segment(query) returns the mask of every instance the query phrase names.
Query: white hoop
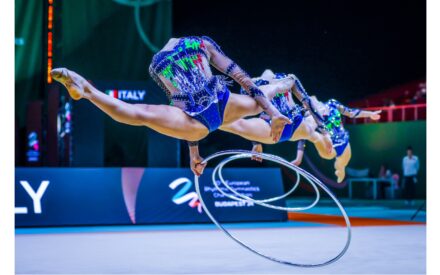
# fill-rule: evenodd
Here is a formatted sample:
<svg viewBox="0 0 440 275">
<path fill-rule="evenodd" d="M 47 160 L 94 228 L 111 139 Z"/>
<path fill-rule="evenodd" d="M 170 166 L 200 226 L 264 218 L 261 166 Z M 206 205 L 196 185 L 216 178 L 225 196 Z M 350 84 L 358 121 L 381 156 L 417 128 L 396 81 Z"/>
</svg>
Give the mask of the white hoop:
<svg viewBox="0 0 440 275">
<path fill-rule="evenodd" d="M 225 196 L 231 199 L 239 201 L 245 201 L 254 203 L 261 206 L 277 210 L 292 212 L 303 211 L 309 209 L 313 207 L 318 203 L 320 198 L 320 194 L 318 189 L 314 183 L 310 181 L 311 185 L 314 189 L 316 194 L 316 198 L 311 205 L 304 207 L 284 207 L 276 206 L 266 203 L 279 200 L 286 197 L 292 193 L 299 185 L 300 177 L 300 172 L 293 167 L 297 166 L 287 167 L 296 172 L 297 176 L 297 180 L 293 187 L 289 191 L 284 194 L 280 196 L 267 199 L 263 200 L 256 200 L 244 195 L 239 193 L 228 185 L 224 179 L 222 174 L 222 170 L 225 165 L 230 162 L 234 160 L 245 158 L 249 158 L 255 154 L 242 153 L 229 157 L 216 166 L 214 170 L 212 175 L 212 179 L 213 183 L 217 190 Z M 226 193 L 219 187 L 215 178 L 217 173 L 222 184 L 231 192 L 237 196 L 235 196 Z"/>
<path fill-rule="evenodd" d="M 219 223 L 211 213 L 204 202 L 200 190 L 199 177 L 195 175 L 195 188 L 202 206 L 208 216 L 217 227 L 238 244 L 255 254 L 272 261 L 292 266 L 303 267 L 318 267 L 330 264 L 338 260 L 345 254 L 349 247 L 351 239 L 351 227 L 349 218 L 344 208 L 334 194 L 322 183 L 315 177 L 306 171 L 294 165 L 279 157 L 273 155 L 262 153 L 253 153 L 249 151 L 241 150 L 229 150 L 215 153 L 207 157 L 203 163 L 206 163 L 210 160 L 225 155 L 237 155 L 228 158 L 217 165 L 213 172 L 213 183 L 218 191 L 229 198 L 234 200 L 249 201 L 264 207 L 291 212 L 303 211 L 312 207 L 319 201 L 319 191 L 316 185 L 322 188 L 334 201 L 340 210 L 345 220 L 347 232 L 347 238 L 344 248 L 334 257 L 322 263 L 312 264 L 301 264 L 279 259 L 262 253 L 246 244 L 234 236 Z M 249 197 L 239 193 L 228 185 L 221 174 L 222 169 L 227 163 L 237 159 L 246 158 L 255 155 L 263 159 L 275 162 L 288 168 L 303 176 L 314 188 L 317 195 L 315 201 L 310 205 L 306 207 L 299 207 L 295 208 L 289 207 L 279 207 L 266 203 L 275 201 L 285 197 L 298 187 L 299 180 L 289 192 L 280 196 L 263 200 L 255 200 Z M 224 192 L 218 185 L 214 175 L 218 172 L 220 180 L 225 187 L 232 192 L 235 196 Z"/>
</svg>

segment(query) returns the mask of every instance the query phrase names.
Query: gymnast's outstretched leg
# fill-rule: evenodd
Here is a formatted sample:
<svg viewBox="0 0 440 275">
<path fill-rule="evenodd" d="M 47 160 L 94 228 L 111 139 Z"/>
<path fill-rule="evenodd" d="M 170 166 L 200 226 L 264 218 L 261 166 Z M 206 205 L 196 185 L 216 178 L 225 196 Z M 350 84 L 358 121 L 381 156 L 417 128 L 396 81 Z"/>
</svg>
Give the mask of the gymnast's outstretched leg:
<svg viewBox="0 0 440 275">
<path fill-rule="evenodd" d="M 313 126 L 309 124 L 307 119 L 303 119 L 302 122 L 294 133 L 290 140 L 290 141 L 307 140 L 313 143 L 319 154 L 322 158 L 327 159 L 331 159 L 335 157 L 335 153 L 333 148 L 331 147 L 332 145 L 331 141 L 329 137 L 317 132 Z"/>
<path fill-rule="evenodd" d="M 335 158 L 336 154 L 335 150 L 332 148 L 332 144 L 331 140 L 328 135 L 325 135 L 323 139 L 316 139 L 316 142 L 313 142 L 316 149 L 321 158 L 329 160 Z M 311 131 L 319 135 L 324 136 L 315 131 L 317 127 L 315 120 L 310 116 L 308 116 L 304 118 L 304 123 L 308 125 L 309 131 Z M 312 132 L 311 136 L 315 136 Z M 329 147 L 331 147 L 331 150 L 329 150 Z M 294 141 L 299 139 L 294 139 L 296 140 L 291 140 Z"/>
<path fill-rule="evenodd" d="M 187 115 L 180 109 L 176 107 L 165 105 L 133 104 L 127 103 L 103 93 L 94 87 L 80 75 L 74 72 L 64 69 L 56 69 L 52 70 L 51 75 L 55 80 L 61 82 L 67 89 L 71 97 L 76 100 L 83 98 L 88 100 L 108 115 L 118 122 L 134 126 L 146 126 L 160 133 L 172 137 L 192 141 L 200 140 L 208 134 L 208 130 L 203 124 Z"/>
<path fill-rule="evenodd" d="M 265 120 L 258 118 L 252 118 L 248 119 L 240 119 L 232 123 L 220 126 L 220 129 L 224 131 L 238 135 L 242 137 L 251 141 L 254 141 L 266 144 L 274 144 L 274 142 L 270 135 L 271 128 L 269 124 Z"/>
<path fill-rule="evenodd" d="M 273 144 L 275 143 L 272 138 L 271 140 L 270 133 L 271 128 L 268 122 L 261 118 L 252 118 L 248 119 L 240 119 L 232 123 L 225 125 L 223 125 L 219 128 L 224 131 L 239 135 L 244 138 L 253 141 L 266 144 Z M 316 146 L 322 148 L 326 153 L 326 143 L 328 142 L 323 135 L 317 132 L 309 125 L 303 120 L 300 124 L 295 130 L 289 141 L 296 141 L 301 139 L 305 139 L 317 145 Z"/>
<path fill-rule="evenodd" d="M 225 110 L 224 121 L 225 125 L 229 124 L 241 118 L 248 116 L 253 116 L 258 114 L 262 112 L 263 110 L 255 100 L 249 96 L 240 94 L 231 93 L 229 97 L 230 98 L 227 105 Z M 291 78 L 285 78 L 273 83 L 268 85 L 264 85 L 259 87 L 266 97 L 270 100 L 278 93 L 280 93 L 290 89 L 294 84 L 294 80 Z"/>
<path fill-rule="evenodd" d="M 345 169 L 349 162 L 351 158 L 351 149 L 350 144 L 348 144 L 345 149 L 342 155 L 337 157 L 336 158 L 334 166 L 335 170 L 335 174 L 337 177 L 337 182 L 339 183 L 343 181 L 345 177 Z"/>
</svg>

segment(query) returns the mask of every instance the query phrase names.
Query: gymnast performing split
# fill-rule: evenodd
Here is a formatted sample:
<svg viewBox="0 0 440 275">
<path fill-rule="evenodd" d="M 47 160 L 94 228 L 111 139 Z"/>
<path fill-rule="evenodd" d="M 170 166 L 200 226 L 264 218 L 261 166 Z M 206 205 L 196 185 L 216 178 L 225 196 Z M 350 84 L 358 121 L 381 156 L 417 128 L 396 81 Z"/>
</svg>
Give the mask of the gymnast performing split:
<svg viewBox="0 0 440 275">
<path fill-rule="evenodd" d="M 314 95 L 310 97 L 311 105 L 317 117 L 325 129 L 325 133 L 329 133 L 331 140 L 331 150 L 328 149 L 325 136 L 323 137 L 316 131 L 319 126 L 307 110 L 303 115 L 303 108 L 295 103 L 291 95 L 291 91 L 286 90 L 282 93 L 278 93 L 271 101 L 274 106 L 283 114 L 291 119 L 292 124 L 285 127 L 278 142 L 289 141 L 299 141 L 297 148 L 297 157 L 292 163 L 297 166 L 301 163 L 304 151 L 305 144 L 305 140 L 312 142 L 317 150 L 320 156 L 325 159 L 331 159 L 336 158 L 334 167 L 338 183 L 342 182 L 345 177 L 345 168 L 348 164 L 351 157 L 351 148 L 349 142 L 349 135 L 343 126 L 342 121 L 342 115 L 352 118 L 369 118 L 373 120 L 380 119 L 380 111 L 368 111 L 346 107 L 333 98 L 324 103 L 320 102 Z M 269 116 L 263 112 L 258 118 L 240 119 L 229 125 L 223 127 L 224 130 L 241 136 L 253 142 L 252 152 L 259 153 L 263 152 L 262 143 L 269 144 L 278 143 L 270 139 L 270 125 L 271 121 Z M 253 79 L 257 86 L 263 89 L 265 85 L 269 85 L 280 78 L 284 78 L 286 74 L 275 74 L 270 70 L 267 70 L 258 78 Z M 256 155 L 253 159 L 261 161 Z M 297 86 L 292 86 L 293 91 Z"/>
<path fill-rule="evenodd" d="M 342 182 L 345 177 L 345 169 L 351 158 L 351 147 L 349 141 L 349 133 L 344 127 L 342 121 L 342 116 L 346 116 L 352 118 L 369 118 L 375 121 L 380 119 L 381 110 L 375 111 L 369 111 L 347 107 L 343 105 L 335 99 L 331 99 L 324 103 L 318 100 L 315 95 L 311 97 L 313 104 L 322 116 L 325 126 L 331 137 L 333 145 L 333 150 L 329 153 L 326 151 L 317 151 L 322 158 L 330 160 L 335 158 L 334 168 L 338 183 Z M 295 160 L 296 163 L 301 163 L 303 156 L 305 143 L 300 141 L 298 145 L 298 149 L 297 156 Z M 313 119 L 307 119 L 312 126 L 315 123 Z"/>
<path fill-rule="evenodd" d="M 257 87 L 247 73 L 223 53 L 219 46 L 210 38 L 205 36 L 201 37 L 191 36 L 180 38 L 171 38 L 163 48 L 153 56 L 149 69 L 150 75 L 167 94 L 171 105 L 130 104 L 105 94 L 94 87 L 80 75 L 65 68 L 56 68 L 51 71 L 52 78 L 64 85 L 74 100 L 87 99 L 116 121 L 135 126 L 146 126 L 162 134 L 187 141 L 189 146 L 191 170 L 197 175 L 201 175 L 206 164 L 199 154 L 198 141 L 204 138 L 211 132 L 244 117 L 256 115 L 264 111 L 271 121 L 269 134 L 274 142 L 278 141 L 285 125 L 293 123 L 268 101 L 280 91 L 288 89 L 293 85 L 294 77 L 290 76 L 275 81 L 261 89 Z M 212 75 L 210 64 L 234 80 L 246 91 L 247 95 L 234 94 L 229 91 L 225 77 L 220 75 Z M 305 95 L 301 95 L 300 99 L 305 99 L 304 104 L 308 108 L 311 100 Z"/>
<path fill-rule="evenodd" d="M 303 89 L 299 81 L 289 88 L 276 94 L 272 99 L 271 102 L 280 112 L 291 120 L 292 124 L 286 125 L 278 142 L 270 138 L 270 129 L 271 121 L 270 117 L 264 111 L 258 117 L 245 119 L 240 119 L 230 124 L 223 126 L 222 130 L 239 135 L 254 142 L 253 152 L 262 152 L 261 148 L 261 143 L 270 144 L 286 141 L 295 141 L 305 139 L 313 143 L 317 149 L 325 154 L 330 154 L 332 150 L 332 143 L 328 134 L 324 130 L 322 134 L 316 130 L 318 126 L 314 119 L 309 115 L 310 120 L 305 120 L 302 114 L 303 107 L 295 103 L 292 96 L 293 93 L 297 99 L 301 100 L 305 99 L 301 96 L 306 92 L 302 93 L 298 90 Z M 254 83 L 262 89 L 275 83 L 280 79 L 286 78 L 287 74 L 279 73 L 275 74 L 270 70 L 265 70 L 261 76 L 253 79 Z M 320 119 L 321 115 L 315 111 L 316 116 Z M 317 108 L 313 105 L 313 101 L 310 102 L 314 110 Z M 253 159 L 261 161 L 256 155 Z M 246 93 L 242 88 L 241 93 Z"/>
</svg>

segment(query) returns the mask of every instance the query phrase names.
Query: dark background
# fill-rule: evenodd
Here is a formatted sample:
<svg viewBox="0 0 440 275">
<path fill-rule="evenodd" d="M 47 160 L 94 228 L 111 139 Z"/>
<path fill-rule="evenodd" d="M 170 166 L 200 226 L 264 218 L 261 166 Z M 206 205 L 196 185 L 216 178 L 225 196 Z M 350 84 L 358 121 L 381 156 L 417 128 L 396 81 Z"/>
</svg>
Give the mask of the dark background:
<svg viewBox="0 0 440 275">
<path fill-rule="evenodd" d="M 208 35 L 218 42 L 225 52 L 253 76 L 261 74 L 266 67 L 275 71 L 296 73 L 309 93 L 315 93 L 323 99 L 334 97 L 344 101 L 350 101 L 409 81 L 426 78 L 426 1 L 399 1 L 395 0 L 379 1 L 328 1 L 324 0 L 312 1 L 306 0 L 286 1 L 210 1 L 195 0 L 191 1 L 174 1 L 173 6 L 173 35 L 177 37 L 189 35 Z"/>
</svg>

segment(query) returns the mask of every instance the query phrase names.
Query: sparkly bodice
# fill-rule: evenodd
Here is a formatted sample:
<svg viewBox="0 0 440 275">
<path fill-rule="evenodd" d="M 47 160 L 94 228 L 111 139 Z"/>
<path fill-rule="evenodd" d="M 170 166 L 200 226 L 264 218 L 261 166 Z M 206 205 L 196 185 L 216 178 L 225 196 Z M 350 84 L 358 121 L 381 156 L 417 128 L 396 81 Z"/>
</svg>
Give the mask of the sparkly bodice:
<svg viewBox="0 0 440 275">
<path fill-rule="evenodd" d="M 333 146 L 337 146 L 347 141 L 349 136 L 343 125 L 342 120 L 342 114 L 338 108 L 340 104 L 335 100 L 331 99 L 326 102 L 325 104 L 329 111 L 329 114 L 323 115 L 324 121 L 324 126 L 328 133 L 329 133 L 333 143 Z"/>
<path fill-rule="evenodd" d="M 271 102 L 280 112 L 282 114 L 290 118 L 292 118 L 296 116 L 301 114 L 301 112 L 303 109 L 302 107 L 294 103 L 293 102 L 293 106 L 289 101 L 289 92 L 287 91 L 283 93 L 279 93 L 275 95 Z"/>
<path fill-rule="evenodd" d="M 272 98 L 271 102 L 274 107 L 282 114 L 292 119 L 296 116 L 301 114 L 303 108 L 293 102 L 289 102 L 289 90 L 282 93 L 278 93 Z M 264 85 L 268 85 L 271 83 L 264 79 L 259 78 L 254 81 L 255 85 L 259 87 Z M 269 116 L 264 112 L 260 114 L 262 118 L 267 119 Z M 276 74 L 276 76 L 280 75 L 280 77 L 276 77 L 276 80 L 286 76 L 285 74 Z M 241 94 L 246 94 L 246 91 L 242 88 L 240 91 Z"/>
<path fill-rule="evenodd" d="M 204 110 L 211 104 L 217 101 L 217 92 L 222 90 L 223 78 L 216 76 L 212 76 L 209 66 L 206 50 L 203 39 L 198 37 L 185 37 L 180 39 L 176 45 L 170 50 L 161 51 L 154 55 L 149 70 L 152 77 L 166 93 L 169 99 L 171 104 L 181 108 L 191 115 L 196 114 Z"/>
</svg>

